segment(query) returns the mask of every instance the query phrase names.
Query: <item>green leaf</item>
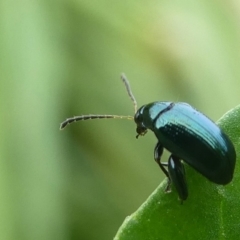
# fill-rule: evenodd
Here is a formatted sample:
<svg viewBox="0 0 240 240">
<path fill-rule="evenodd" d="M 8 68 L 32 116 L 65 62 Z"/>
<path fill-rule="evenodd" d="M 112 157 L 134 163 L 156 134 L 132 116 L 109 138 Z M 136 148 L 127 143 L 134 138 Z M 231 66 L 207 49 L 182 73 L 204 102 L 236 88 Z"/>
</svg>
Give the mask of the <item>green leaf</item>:
<svg viewBox="0 0 240 240">
<path fill-rule="evenodd" d="M 177 194 L 174 188 L 171 193 L 165 193 L 166 179 L 160 185 L 149 197 L 135 213 L 127 217 L 115 236 L 114 240 L 158 240 L 162 239 L 166 240 L 191 239 L 211 240 L 228 239 L 239 239 L 240 217 L 240 172 L 238 164 L 236 164 L 233 182 L 225 186 L 220 186 L 210 182 L 189 166 L 185 164 L 189 191 L 189 197 L 181 206 Z M 221 127 L 228 135 L 235 145 L 237 156 L 237 162 L 239 161 L 240 151 L 240 105 L 235 108 L 224 115 L 218 122 Z"/>
</svg>

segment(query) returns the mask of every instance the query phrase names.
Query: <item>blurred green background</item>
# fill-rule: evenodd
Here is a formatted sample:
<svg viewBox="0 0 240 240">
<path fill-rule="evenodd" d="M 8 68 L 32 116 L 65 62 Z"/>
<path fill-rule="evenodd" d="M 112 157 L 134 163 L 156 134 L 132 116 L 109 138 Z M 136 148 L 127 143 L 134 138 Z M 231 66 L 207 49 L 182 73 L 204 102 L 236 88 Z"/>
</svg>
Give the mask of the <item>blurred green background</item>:
<svg viewBox="0 0 240 240">
<path fill-rule="evenodd" d="M 0 239 L 9 240 L 38 240 L 112 239 L 125 217 L 135 211 L 163 179 L 163 175 L 153 160 L 153 151 L 156 141 L 152 133 L 148 133 L 144 138 L 135 139 L 135 122 L 124 120 L 105 120 L 81 122 L 69 126 L 63 131 L 59 131 L 59 124 L 68 117 L 82 114 L 97 113 L 133 115 L 133 106 L 120 79 L 120 72 L 126 73 L 139 106 L 157 100 L 186 101 L 215 120 L 239 103 L 240 75 L 240 2 L 235 0 L 225 1 L 114 1 L 108 0 L 50 1 L 0 1 L 0 102 L 1 106 L 0 151 Z M 159 217 L 163 217 L 165 213 L 159 213 Z"/>
</svg>

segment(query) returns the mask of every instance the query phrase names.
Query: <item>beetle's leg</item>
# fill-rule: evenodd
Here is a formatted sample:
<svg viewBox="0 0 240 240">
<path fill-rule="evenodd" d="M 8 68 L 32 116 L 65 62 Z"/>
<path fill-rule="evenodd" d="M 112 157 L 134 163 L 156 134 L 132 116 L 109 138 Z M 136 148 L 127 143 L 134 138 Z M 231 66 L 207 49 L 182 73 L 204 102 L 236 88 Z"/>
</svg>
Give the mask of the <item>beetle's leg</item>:
<svg viewBox="0 0 240 240">
<path fill-rule="evenodd" d="M 170 192 L 171 188 L 170 190 L 171 181 L 170 180 L 168 171 L 164 168 L 164 166 L 168 166 L 168 163 L 161 163 L 161 158 L 163 151 L 163 146 L 158 142 L 155 147 L 154 152 L 154 158 L 157 163 L 158 164 L 160 168 L 166 176 L 168 180 L 167 185 L 165 189 L 165 192 Z"/>
<path fill-rule="evenodd" d="M 168 171 L 171 181 L 174 185 L 178 193 L 178 194 L 182 204 L 183 200 L 186 200 L 188 196 L 188 190 L 185 175 L 185 169 L 183 164 L 179 158 L 179 157 L 172 155 L 169 157 L 168 164 Z"/>
<path fill-rule="evenodd" d="M 168 162 L 161 162 L 162 166 L 167 167 L 168 167 Z"/>
<path fill-rule="evenodd" d="M 169 175 L 167 170 L 165 169 L 163 164 L 161 162 L 161 157 L 163 153 L 163 145 L 162 147 L 161 143 L 158 142 L 155 147 L 154 152 L 154 158 L 157 163 L 161 169 L 168 179 L 169 179 Z"/>
</svg>

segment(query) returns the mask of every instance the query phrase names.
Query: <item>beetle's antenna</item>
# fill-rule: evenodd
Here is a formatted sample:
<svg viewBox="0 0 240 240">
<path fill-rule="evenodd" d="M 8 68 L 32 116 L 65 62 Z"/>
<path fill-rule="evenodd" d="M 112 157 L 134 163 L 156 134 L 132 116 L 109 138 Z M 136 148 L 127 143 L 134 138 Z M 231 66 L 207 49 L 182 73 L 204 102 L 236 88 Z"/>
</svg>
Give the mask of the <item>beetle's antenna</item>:
<svg viewBox="0 0 240 240">
<path fill-rule="evenodd" d="M 124 119 L 133 120 L 133 118 L 132 116 L 128 116 L 112 115 L 95 115 L 89 114 L 91 115 L 86 115 L 76 116 L 71 118 L 67 118 L 65 121 L 60 124 L 60 130 L 64 129 L 68 124 L 79 121 L 83 120 L 98 119 Z"/>
<path fill-rule="evenodd" d="M 134 105 L 134 113 L 138 112 L 137 111 L 137 102 L 131 90 L 130 84 L 127 78 L 123 72 L 121 75 L 121 78 L 126 88 L 128 94 L 132 101 Z"/>
<path fill-rule="evenodd" d="M 79 121 L 83 120 L 98 119 L 124 119 L 133 120 L 134 117 L 132 116 L 111 115 L 106 115 L 92 114 L 88 114 L 90 115 L 85 115 L 75 116 L 71 118 L 67 118 L 65 121 L 60 124 L 60 130 L 64 129 L 68 124 Z M 133 102 L 135 111 L 136 114 L 137 108 L 137 103 L 133 94 L 131 90 L 130 85 L 125 75 L 123 74 L 121 74 L 121 78 L 127 90 L 128 94 Z"/>
</svg>

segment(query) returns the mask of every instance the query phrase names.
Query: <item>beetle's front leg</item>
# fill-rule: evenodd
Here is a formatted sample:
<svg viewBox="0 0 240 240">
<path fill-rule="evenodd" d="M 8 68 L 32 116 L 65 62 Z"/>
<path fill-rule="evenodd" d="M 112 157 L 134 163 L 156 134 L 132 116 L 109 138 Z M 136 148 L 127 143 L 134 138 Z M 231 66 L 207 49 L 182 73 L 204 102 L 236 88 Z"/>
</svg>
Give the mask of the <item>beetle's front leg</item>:
<svg viewBox="0 0 240 240">
<path fill-rule="evenodd" d="M 168 181 L 165 191 L 168 192 L 170 191 L 170 180 L 168 171 L 164 168 L 164 164 L 161 163 L 161 157 L 163 153 L 163 147 L 160 142 L 158 142 L 155 147 L 154 152 L 154 158 L 157 163 L 158 164 L 160 168 L 166 176 L 168 179 Z"/>
</svg>

